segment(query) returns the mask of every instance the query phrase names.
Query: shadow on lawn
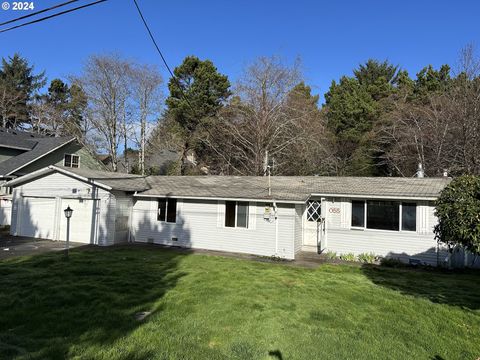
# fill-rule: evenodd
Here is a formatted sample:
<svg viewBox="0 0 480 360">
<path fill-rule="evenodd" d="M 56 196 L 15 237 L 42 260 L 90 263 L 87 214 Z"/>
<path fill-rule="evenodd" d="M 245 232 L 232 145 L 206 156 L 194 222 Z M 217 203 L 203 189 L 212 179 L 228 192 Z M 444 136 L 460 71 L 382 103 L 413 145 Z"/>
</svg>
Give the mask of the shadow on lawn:
<svg viewBox="0 0 480 360">
<path fill-rule="evenodd" d="M 438 269 L 426 269 L 404 268 L 395 269 L 366 264 L 362 266 L 362 272 L 375 284 L 401 292 L 403 294 L 425 298 L 435 303 L 446 304 L 474 310 L 480 309 L 480 272 L 475 270 L 453 271 L 449 271 Z"/>
<path fill-rule="evenodd" d="M 161 251 L 124 246 L 111 248 L 80 248 L 72 250 L 68 262 L 61 253 L 51 253 L 25 258 L 14 258 L 0 263 L 0 312 L 2 319 L 0 323 L 0 358 L 63 359 L 80 354 L 91 356 L 100 349 L 108 351 L 110 345 L 115 344 L 117 359 L 148 359 L 154 354 L 142 353 L 143 349 L 122 349 L 122 343 L 117 341 L 143 324 L 136 319 L 136 314 L 143 311 L 151 312 L 150 317 L 163 310 L 159 301 L 169 289 L 173 288 L 184 274 L 178 268 L 178 263 L 188 252 Z M 154 234 L 156 239 L 169 234 L 171 229 L 159 228 L 146 215 L 139 227 Z M 179 217 L 178 229 L 182 234 L 182 244 L 188 246 L 190 234 Z"/>
</svg>

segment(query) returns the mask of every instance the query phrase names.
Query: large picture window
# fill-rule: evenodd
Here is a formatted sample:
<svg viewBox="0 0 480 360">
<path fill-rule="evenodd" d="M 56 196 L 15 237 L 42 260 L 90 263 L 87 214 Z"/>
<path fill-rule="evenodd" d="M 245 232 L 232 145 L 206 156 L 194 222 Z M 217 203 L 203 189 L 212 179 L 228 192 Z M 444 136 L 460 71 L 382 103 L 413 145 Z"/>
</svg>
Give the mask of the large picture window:
<svg viewBox="0 0 480 360">
<path fill-rule="evenodd" d="M 158 205 L 157 220 L 160 221 L 171 223 L 176 223 L 177 201 L 177 199 L 173 199 L 169 198 L 169 199 L 164 198 L 166 199 L 159 199 L 158 201 Z"/>
<path fill-rule="evenodd" d="M 397 201 L 375 200 L 361 201 L 352 201 L 352 209 L 351 226 L 355 228 L 398 231 L 416 231 L 416 203 L 402 203 Z"/>
<path fill-rule="evenodd" d="M 226 201 L 225 204 L 225 227 L 233 227 L 248 228 L 249 212 L 249 207 L 248 202 Z"/>
<path fill-rule="evenodd" d="M 367 201 L 367 228 L 371 229 L 388 230 L 399 230 L 399 203 L 391 201 Z"/>
</svg>

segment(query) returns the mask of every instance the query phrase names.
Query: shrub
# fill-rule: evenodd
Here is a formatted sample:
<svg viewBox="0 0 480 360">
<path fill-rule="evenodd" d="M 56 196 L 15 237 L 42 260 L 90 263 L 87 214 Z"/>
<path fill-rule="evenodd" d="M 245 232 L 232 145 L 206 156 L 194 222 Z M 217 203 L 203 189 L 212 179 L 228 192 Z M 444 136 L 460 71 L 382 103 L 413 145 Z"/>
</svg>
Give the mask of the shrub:
<svg viewBox="0 0 480 360">
<path fill-rule="evenodd" d="M 442 191 L 435 205 L 435 214 L 438 218 L 438 223 L 434 229 L 435 237 L 438 241 L 447 245 L 451 248 L 459 245 L 476 255 L 480 255 L 480 228 L 479 224 L 480 204 L 480 176 L 465 175 L 455 179 L 447 186 Z"/>
<path fill-rule="evenodd" d="M 353 262 L 357 260 L 357 257 L 352 253 L 348 253 L 340 255 L 340 259 L 345 260 L 343 261 L 348 261 Z"/>
<path fill-rule="evenodd" d="M 331 259 L 332 260 L 337 258 L 337 253 L 334 251 L 328 251 L 325 253 L 325 257 L 328 259 Z"/>
<path fill-rule="evenodd" d="M 368 263 L 370 264 L 375 262 L 377 258 L 375 254 L 373 253 L 363 253 L 358 255 L 358 260 L 363 263 Z"/>
<path fill-rule="evenodd" d="M 395 268 L 400 267 L 402 267 L 407 266 L 397 258 L 380 258 L 380 265 L 382 266 Z"/>
</svg>

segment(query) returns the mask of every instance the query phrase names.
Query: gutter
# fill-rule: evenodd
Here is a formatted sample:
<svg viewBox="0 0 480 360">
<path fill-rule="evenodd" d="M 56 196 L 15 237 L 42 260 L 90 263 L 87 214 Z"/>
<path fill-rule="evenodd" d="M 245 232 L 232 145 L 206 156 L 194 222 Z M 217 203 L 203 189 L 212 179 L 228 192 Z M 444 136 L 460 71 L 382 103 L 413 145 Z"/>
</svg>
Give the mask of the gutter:
<svg viewBox="0 0 480 360">
<path fill-rule="evenodd" d="M 134 195 L 135 197 L 156 198 L 160 198 L 164 197 L 168 198 L 185 199 L 201 200 L 224 201 L 245 201 L 262 202 L 273 203 L 271 202 L 279 203 L 300 204 L 304 204 L 306 201 L 292 200 L 279 200 L 269 199 L 247 198 L 232 198 L 218 197 L 196 196 L 169 195 L 163 194 L 156 194 L 154 195 L 138 193 L 140 194 L 135 193 Z"/>
<path fill-rule="evenodd" d="M 381 199 L 404 200 L 437 200 L 438 196 L 407 196 L 409 195 L 403 196 L 377 195 L 365 194 L 366 195 L 350 194 L 342 194 L 316 193 L 312 193 L 309 198 L 314 197 L 342 197 L 358 199 Z"/>
</svg>

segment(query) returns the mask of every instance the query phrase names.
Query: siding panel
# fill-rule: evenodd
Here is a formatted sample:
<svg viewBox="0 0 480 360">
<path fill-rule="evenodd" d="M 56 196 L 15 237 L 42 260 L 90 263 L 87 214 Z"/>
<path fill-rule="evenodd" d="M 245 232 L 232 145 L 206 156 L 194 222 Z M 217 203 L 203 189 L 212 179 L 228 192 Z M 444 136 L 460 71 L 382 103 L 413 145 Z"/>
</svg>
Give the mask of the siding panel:
<svg viewBox="0 0 480 360">
<path fill-rule="evenodd" d="M 249 203 L 255 209 L 250 209 L 250 228 L 246 229 L 238 228 L 224 228 L 224 203 L 215 201 L 183 200 L 182 213 L 177 215 L 177 224 L 171 224 L 157 221 L 156 214 L 156 199 L 142 199 L 136 201 L 133 208 L 132 221 L 132 234 L 135 241 L 142 242 L 152 242 L 167 245 L 176 245 L 196 248 L 271 256 L 275 254 L 275 247 L 277 243 L 277 256 L 294 259 L 294 245 L 293 236 L 295 228 L 295 209 L 293 205 L 280 205 L 278 211 L 279 216 L 278 231 L 278 243 L 275 237 L 275 222 L 269 222 L 263 219 L 263 203 Z M 178 241 L 173 241 L 171 237 L 177 237 Z"/>
</svg>

